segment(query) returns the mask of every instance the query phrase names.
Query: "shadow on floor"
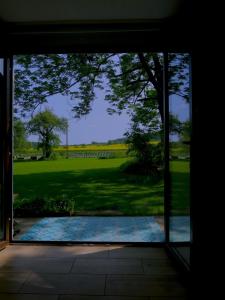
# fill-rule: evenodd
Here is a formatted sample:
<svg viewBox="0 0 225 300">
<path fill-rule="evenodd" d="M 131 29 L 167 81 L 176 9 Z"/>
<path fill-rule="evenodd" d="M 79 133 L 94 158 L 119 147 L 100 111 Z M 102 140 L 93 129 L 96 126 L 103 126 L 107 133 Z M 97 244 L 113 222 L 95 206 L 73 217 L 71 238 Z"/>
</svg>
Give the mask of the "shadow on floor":
<svg viewBox="0 0 225 300">
<path fill-rule="evenodd" d="M 12 245 L 0 252 L 0 298 L 6 300 L 34 300 L 38 299 L 47 300 L 97 299 L 108 300 L 118 299 L 135 300 L 141 299 L 143 300 L 156 299 L 153 297 L 168 297 L 167 300 L 171 299 L 186 299 L 187 293 L 187 288 L 184 283 L 180 274 L 174 267 L 163 248 L 153 247 L 108 246 L 104 245 L 94 246 L 58 246 Z"/>
</svg>

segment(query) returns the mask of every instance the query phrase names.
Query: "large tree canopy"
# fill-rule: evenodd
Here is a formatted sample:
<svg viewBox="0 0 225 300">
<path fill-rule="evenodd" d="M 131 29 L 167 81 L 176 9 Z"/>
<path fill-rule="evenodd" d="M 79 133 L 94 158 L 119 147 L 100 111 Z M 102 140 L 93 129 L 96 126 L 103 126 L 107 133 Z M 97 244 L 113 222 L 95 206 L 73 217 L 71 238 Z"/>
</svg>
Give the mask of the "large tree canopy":
<svg viewBox="0 0 225 300">
<path fill-rule="evenodd" d="M 149 126 L 148 121 L 152 122 L 149 117 L 149 110 L 155 122 L 157 113 L 159 119 L 163 120 L 163 57 L 161 53 L 72 53 L 68 54 L 28 55 L 15 56 L 15 107 L 16 111 L 24 113 L 34 111 L 41 104 L 46 102 L 48 97 L 57 94 L 67 95 L 73 102 L 73 108 L 74 116 L 78 118 L 90 112 L 92 102 L 95 98 L 95 93 L 97 88 L 105 89 L 105 100 L 109 102 L 109 113 L 119 113 L 125 109 L 130 112 L 133 122 L 144 122 L 143 126 Z M 170 65 L 169 72 L 169 89 L 171 94 L 176 94 L 188 100 L 187 81 L 187 72 L 188 54 L 169 54 L 169 61 Z"/>
</svg>

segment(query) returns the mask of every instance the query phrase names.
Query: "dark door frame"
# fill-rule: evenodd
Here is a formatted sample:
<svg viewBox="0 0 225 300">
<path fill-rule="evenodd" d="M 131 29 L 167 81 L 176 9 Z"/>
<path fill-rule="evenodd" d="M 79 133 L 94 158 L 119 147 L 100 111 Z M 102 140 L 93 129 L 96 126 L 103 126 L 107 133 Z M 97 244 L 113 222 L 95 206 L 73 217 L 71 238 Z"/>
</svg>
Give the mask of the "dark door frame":
<svg viewBox="0 0 225 300">
<path fill-rule="evenodd" d="M 19 243 L 19 241 L 14 241 L 12 234 L 12 165 L 12 124 L 13 76 L 12 71 L 13 55 L 20 54 L 69 52 L 76 48 L 78 52 L 137 52 L 138 50 L 147 51 L 164 52 L 164 97 L 165 119 L 164 129 L 166 133 L 165 142 L 165 195 L 164 199 L 165 203 L 165 228 L 166 238 L 165 243 L 135 243 L 135 245 L 164 246 L 171 248 L 176 246 L 185 245 L 190 246 L 190 242 L 177 242 L 171 243 L 169 240 L 169 210 L 170 206 L 169 165 L 169 160 L 168 135 L 169 131 L 168 102 L 168 86 L 167 81 L 168 63 L 167 52 L 192 52 L 187 40 L 183 41 L 179 44 L 174 35 L 169 39 L 167 30 L 158 30 L 151 24 L 147 24 L 136 25 L 125 25 L 112 25 L 103 27 L 96 25 L 94 33 L 90 27 L 83 28 L 75 26 L 69 30 L 67 25 L 65 31 L 61 32 L 62 27 L 49 26 L 35 26 L 25 27 L 9 28 L 5 41 L 8 42 L 8 49 L 3 49 L 5 61 L 4 72 L 4 94 L 1 106 L 1 129 L 3 141 L 1 162 L 3 166 L 3 186 L 2 195 L 5 205 L 4 211 L 5 221 L 5 237 L 8 242 Z M 65 244 L 65 242 L 51 242 L 51 244 Z M 193 171 L 193 165 L 191 160 L 191 179 Z M 41 244 L 46 242 L 35 242 Z"/>
<path fill-rule="evenodd" d="M 1 93 L 0 102 L 0 135 L 1 139 L 0 152 L 1 182 L 1 187 L 2 211 L 3 227 L 3 231 L 4 237 L 2 243 L 4 244 L 10 242 L 12 238 L 12 61 L 11 57 L 4 56 L 6 57 L 2 57 L 4 60 L 4 67 L 3 76 L 1 79 L 1 84 L 3 89 Z"/>
</svg>

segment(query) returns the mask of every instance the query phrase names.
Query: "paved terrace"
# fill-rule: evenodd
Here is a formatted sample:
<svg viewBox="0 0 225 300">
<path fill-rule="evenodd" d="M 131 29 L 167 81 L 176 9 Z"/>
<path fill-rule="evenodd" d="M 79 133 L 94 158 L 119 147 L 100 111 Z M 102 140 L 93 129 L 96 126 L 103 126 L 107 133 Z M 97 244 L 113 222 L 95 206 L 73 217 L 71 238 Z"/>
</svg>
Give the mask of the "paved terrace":
<svg viewBox="0 0 225 300">
<path fill-rule="evenodd" d="M 164 229 L 164 218 L 162 217 L 145 216 L 141 217 L 124 217 L 120 216 L 106 217 L 95 216 L 90 217 L 84 216 L 78 217 L 57 217 L 34 219 L 18 219 L 20 231 L 15 237 L 16 240 L 27 241 L 70 241 L 93 242 L 164 242 L 165 238 Z M 181 216 L 183 217 L 171 217 L 170 221 L 171 223 L 171 241 L 190 241 L 190 222 L 189 217 Z"/>
<path fill-rule="evenodd" d="M 163 248 L 112 246 L 54 246 L 20 245 L 11 245 L 0 252 L 0 300 L 98 300 L 180 300 L 187 299 L 187 288 L 181 283 L 180 275 L 168 258 Z"/>
</svg>

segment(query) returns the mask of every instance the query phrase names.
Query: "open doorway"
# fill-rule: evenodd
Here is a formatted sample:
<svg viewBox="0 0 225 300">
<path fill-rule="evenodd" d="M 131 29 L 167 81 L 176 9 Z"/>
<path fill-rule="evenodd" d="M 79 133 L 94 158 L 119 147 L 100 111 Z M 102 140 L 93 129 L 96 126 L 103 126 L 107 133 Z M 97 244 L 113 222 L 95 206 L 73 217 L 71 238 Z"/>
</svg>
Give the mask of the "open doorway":
<svg viewBox="0 0 225 300">
<path fill-rule="evenodd" d="M 14 149 L 13 204 L 14 222 L 13 239 L 21 241 L 103 242 L 161 242 L 165 241 L 164 226 L 164 181 L 163 80 L 163 55 L 159 53 L 72 53 L 74 54 L 19 55 L 14 57 L 14 110 L 13 135 Z M 186 57 L 183 55 L 171 57 L 177 62 L 173 72 L 178 73 L 184 66 Z M 184 83 L 186 77 L 181 77 L 171 88 L 174 94 Z M 177 131 L 180 124 L 173 115 L 173 130 Z"/>
</svg>

